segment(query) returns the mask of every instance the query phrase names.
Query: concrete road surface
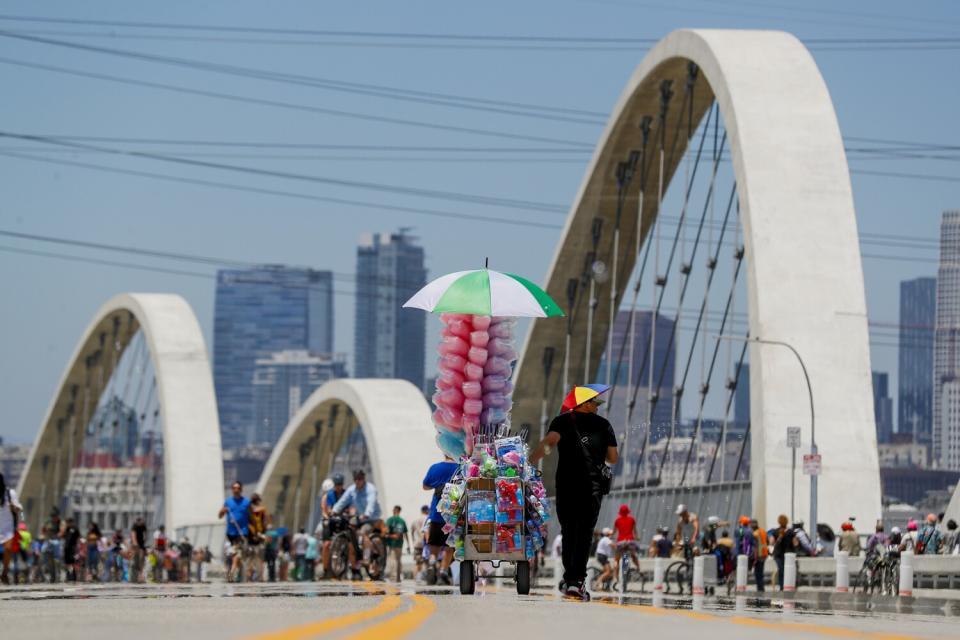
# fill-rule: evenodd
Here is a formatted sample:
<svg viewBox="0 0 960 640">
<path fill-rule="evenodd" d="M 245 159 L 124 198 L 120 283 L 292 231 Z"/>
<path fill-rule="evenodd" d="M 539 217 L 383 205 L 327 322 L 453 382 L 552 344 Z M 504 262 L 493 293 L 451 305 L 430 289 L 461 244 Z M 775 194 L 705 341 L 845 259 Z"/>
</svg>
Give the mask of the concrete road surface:
<svg viewBox="0 0 960 640">
<path fill-rule="evenodd" d="M 216 584 L 194 585 L 108 585 L 0 587 L 0 637 L 15 640 L 61 638 L 171 638 L 293 640 L 317 637 L 386 639 L 406 636 L 455 640 L 548 637 L 593 640 L 614 638 L 742 640 L 775 638 L 782 639 L 830 637 L 886 639 L 901 638 L 960 638 L 960 619 L 950 615 L 813 609 L 800 603 L 740 601 L 708 599 L 694 603 L 690 599 L 666 600 L 653 607 L 650 598 L 597 597 L 590 603 L 570 602 L 543 588 L 526 597 L 517 596 L 510 583 L 479 587 L 477 595 L 466 597 L 449 587 L 415 587 L 412 583 L 397 587 L 389 584 L 303 583 L 236 585 Z"/>
</svg>

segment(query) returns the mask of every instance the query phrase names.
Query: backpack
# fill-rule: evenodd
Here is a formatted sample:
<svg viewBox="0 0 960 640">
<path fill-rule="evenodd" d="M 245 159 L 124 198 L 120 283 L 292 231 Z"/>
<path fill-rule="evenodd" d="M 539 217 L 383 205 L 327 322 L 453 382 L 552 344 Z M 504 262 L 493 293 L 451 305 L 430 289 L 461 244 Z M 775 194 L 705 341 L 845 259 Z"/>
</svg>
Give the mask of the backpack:
<svg viewBox="0 0 960 640">
<path fill-rule="evenodd" d="M 779 557 L 788 552 L 792 552 L 793 548 L 796 543 L 794 529 L 790 528 L 784 531 L 783 535 L 778 538 L 774 547 L 774 554 Z"/>
<path fill-rule="evenodd" d="M 934 527 L 926 526 L 923 531 L 922 535 L 918 535 L 915 545 L 915 554 L 919 555 L 927 553 L 935 554 L 939 545 L 939 531 Z"/>
<path fill-rule="evenodd" d="M 737 555 L 745 555 L 752 558 L 756 549 L 756 540 L 751 529 L 740 526 L 737 533 L 738 545 L 736 551 Z"/>
</svg>

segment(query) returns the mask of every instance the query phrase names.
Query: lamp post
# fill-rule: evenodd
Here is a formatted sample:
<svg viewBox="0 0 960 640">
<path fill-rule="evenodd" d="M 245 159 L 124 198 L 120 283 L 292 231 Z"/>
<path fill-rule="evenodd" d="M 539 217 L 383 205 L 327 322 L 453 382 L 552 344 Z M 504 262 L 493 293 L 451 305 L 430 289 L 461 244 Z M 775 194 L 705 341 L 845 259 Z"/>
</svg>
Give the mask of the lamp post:
<svg viewBox="0 0 960 640">
<path fill-rule="evenodd" d="M 762 339 L 758 337 L 744 337 L 724 335 L 718 335 L 716 339 L 781 346 L 790 350 L 797 359 L 801 367 L 807 387 L 810 407 L 811 423 L 810 455 L 817 455 L 818 451 L 815 438 L 815 418 L 814 403 L 811 384 L 807 369 L 803 360 L 798 351 L 790 344 L 783 341 Z M 810 474 L 810 536 L 813 548 L 816 549 L 818 536 L 817 527 L 817 518 L 818 474 Z"/>
</svg>

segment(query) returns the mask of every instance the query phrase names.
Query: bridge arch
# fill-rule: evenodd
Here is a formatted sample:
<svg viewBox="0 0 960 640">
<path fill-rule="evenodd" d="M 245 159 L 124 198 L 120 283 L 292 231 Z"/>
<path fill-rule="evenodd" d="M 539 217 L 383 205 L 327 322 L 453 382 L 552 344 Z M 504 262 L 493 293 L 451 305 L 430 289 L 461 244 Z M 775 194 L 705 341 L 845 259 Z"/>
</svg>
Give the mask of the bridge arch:
<svg viewBox="0 0 960 640">
<path fill-rule="evenodd" d="M 171 533 L 180 528 L 215 521 L 215 512 L 223 498 L 223 472 L 219 425 L 212 379 L 205 342 L 197 320 L 189 304 L 180 295 L 130 293 L 114 296 L 99 309 L 78 343 L 57 388 L 30 453 L 17 489 L 34 531 L 64 493 L 71 467 L 81 449 L 85 428 L 97 404 L 97 397 L 83 399 L 93 375 L 93 387 L 102 391 L 137 331 L 142 330 L 154 368 L 159 406 L 163 425 L 164 524 Z"/>
<path fill-rule="evenodd" d="M 321 482 L 333 472 L 338 455 L 357 433 L 362 434 L 362 460 L 359 465 L 369 468 L 385 517 L 394 505 L 400 505 L 407 520 L 414 518 L 422 504 L 429 502 L 430 495 L 423 491 L 420 480 L 430 465 L 440 460 L 434 440 L 436 433 L 431 421 L 431 411 L 420 389 L 407 381 L 396 379 L 338 379 L 329 382 L 314 391 L 291 419 L 273 450 L 260 477 L 257 490 L 273 513 L 275 522 L 296 528 L 315 525 Z M 350 484 L 350 468 L 342 469 Z"/>
<path fill-rule="evenodd" d="M 689 103 L 693 122 L 699 123 L 715 100 L 728 133 L 748 264 L 746 285 L 750 336 L 791 343 L 802 356 L 810 373 L 817 416 L 816 440 L 824 460 L 819 492 L 831 500 L 821 502 L 818 520 L 835 524 L 852 515 L 868 522 L 881 517 L 880 485 L 872 401 L 869 343 L 863 275 L 852 193 L 842 138 L 828 90 L 811 54 L 794 36 L 780 31 L 678 30 L 661 40 L 639 64 L 614 108 L 589 165 L 547 273 L 547 291 L 558 300 L 567 300 L 568 282 L 583 277 L 595 218 L 601 218 L 606 229 L 614 227 L 618 164 L 641 145 L 638 125 L 644 116 L 658 116 L 661 82 L 668 80 L 678 92 L 687 80 L 692 62 L 701 76 Z M 810 409 L 801 369 L 788 349 L 754 344 L 750 345 L 751 449 L 753 512 L 763 523 L 790 511 L 790 451 L 786 445 L 786 426 L 801 426 L 804 452 L 810 441 Z M 546 347 L 555 347 L 561 361 L 567 326 L 562 322 L 534 319 L 516 377 L 514 423 L 537 425 L 545 388 L 549 408 L 559 407 L 563 392 L 556 364 L 548 378 L 541 364 Z M 596 371 L 605 346 L 611 302 L 608 289 L 598 292 L 593 336 L 586 338 L 587 298 L 580 295 L 569 311 L 574 344 L 570 352 L 570 372 Z M 657 206 L 655 194 L 643 200 L 642 230 L 633 215 L 624 215 L 619 225 L 622 240 L 617 258 L 623 274 L 632 274 L 636 260 L 634 238 L 648 236 Z M 664 191 L 679 166 L 687 141 L 672 118 L 665 121 L 665 135 L 679 145 L 662 169 Z M 809 476 L 797 477 L 797 513 L 808 514 Z M 634 180 L 625 194 L 624 211 L 638 210 L 639 180 Z M 653 161 L 647 183 L 657 186 L 662 171 Z M 585 339 L 592 340 L 590 362 L 586 364 Z M 582 382 L 574 373 L 569 384 Z M 624 295 L 617 291 L 617 306 Z"/>
</svg>

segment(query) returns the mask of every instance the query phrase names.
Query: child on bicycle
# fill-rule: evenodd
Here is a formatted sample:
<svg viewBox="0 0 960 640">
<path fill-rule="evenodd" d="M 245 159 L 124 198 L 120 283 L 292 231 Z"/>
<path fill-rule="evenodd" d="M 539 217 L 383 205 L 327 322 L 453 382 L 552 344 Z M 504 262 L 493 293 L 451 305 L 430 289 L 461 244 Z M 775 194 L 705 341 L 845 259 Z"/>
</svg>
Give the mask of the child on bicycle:
<svg viewBox="0 0 960 640">
<path fill-rule="evenodd" d="M 639 565 L 637 553 L 637 542 L 636 521 L 632 516 L 628 505 L 622 504 L 619 509 L 619 514 L 614 523 L 614 528 L 617 534 L 616 557 L 614 569 L 614 575 L 619 578 L 619 570 L 621 559 L 624 553 L 629 553 L 632 560 L 639 572 Z"/>
</svg>

